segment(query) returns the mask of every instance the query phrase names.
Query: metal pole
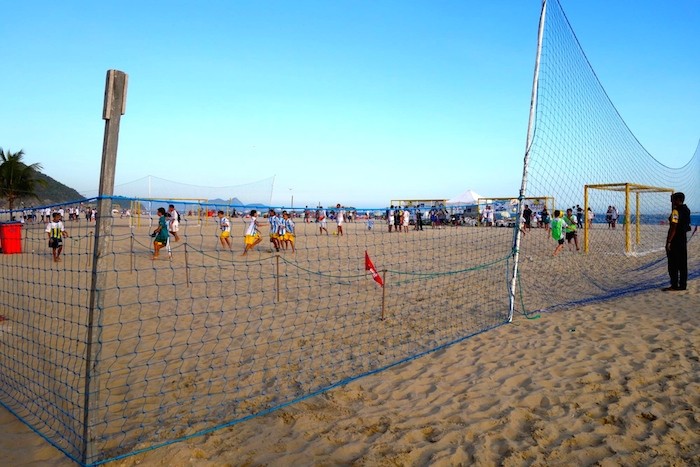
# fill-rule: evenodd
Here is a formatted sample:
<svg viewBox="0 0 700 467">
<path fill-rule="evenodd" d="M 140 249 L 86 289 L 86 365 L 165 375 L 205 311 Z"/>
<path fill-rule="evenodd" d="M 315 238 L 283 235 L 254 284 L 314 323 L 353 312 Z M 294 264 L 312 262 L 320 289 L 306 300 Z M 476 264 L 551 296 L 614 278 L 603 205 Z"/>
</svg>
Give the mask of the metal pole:
<svg viewBox="0 0 700 467">
<path fill-rule="evenodd" d="M 128 76 L 123 72 L 116 70 L 108 70 L 106 80 L 103 114 L 105 125 L 103 145 L 95 235 L 91 283 L 88 314 L 85 359 L 85 375 L 83 417 L 82 447 L 81 460 L 84 465 L 95 455 L 94 447 L 91 443 L 92 435 L 90 431 L 90 414 L 94 415 L 98 405 L 91 397 L 93 372 L 97 363 L 95 357 L 100 351 L 99 346 L 93 346 L 93 334 L 97 324 L 95 318 L 101 319 L 95 313 L 100 313 L 104 305 L 104 292 L 107 282 L 107 273 L 101 270 L 103 257 L 109 249 L 113 221 L 111 211 L 120 121 L 121 117 L 125 112 L 127 85 Z M 99 334 L 96 341 L 100 342 Z"/>
<path fill-rule="evenodd" d="M 516 224 L 514 230 L 513 255 L 513 271 L 510 290 L 508 322 L 512 322 L 515 304 L 515 299 L 519 258 L 519 252 L 521 240 L 520 221 L 523 209 L 523 202 L 527 188 L 527 179 L 530 151 L 534 134 L 534 125 L 537 102 L 540 62 L 545 21 L 546 14 L 547 0 L 543 0 L 542 5 L 538 31 L 537 48 L 533 81 L 529 119 L 527 132 L 526 147 L 523 169 L 523 173 L 519 198 L 518 214 L 516 218 Z"/>
<path fill-rule="evenodd" d="M 382 322 L 385 318 L 385 295 L 387 282 L 386 281 L 386 274 L 387 270 L 385 268 L 382 272 L 382 283 L 383 281 L 382 290 L 382 296 L 381 317 Z"/>
<path fill-rule="evenodd" d="M 625 185 L 625 232 L 625 252 L 630 254 L 631 248 L 630 244 L 631 240 L 630 235 L 631 235 L 630 228 L 631 215 L 630 210 L 630 196 L 629 185 L 627 182 Z"/>
<path fill-rule="evenodd" d="M 588 185 L 584 185 L 584 214 L 583 212 L 584 218 L 584 253 L 588 253 L 589 249 L 589 237 L 588 214 Z"/>
<path fill-rule="evenodd" d="M 641 241 L 640 222 L 640 192 L 636 192 L 636 223 L 635 221 L 636 227 L 636 244 L 639 245 Z"/>
<path fill-rule="evenodd" d="M 279 260 L 280 256 L 278 253 L 276 256 L 276 297 L 278 304 L 280 301 L 280 297 L 279 268 Z"/>
</svg>

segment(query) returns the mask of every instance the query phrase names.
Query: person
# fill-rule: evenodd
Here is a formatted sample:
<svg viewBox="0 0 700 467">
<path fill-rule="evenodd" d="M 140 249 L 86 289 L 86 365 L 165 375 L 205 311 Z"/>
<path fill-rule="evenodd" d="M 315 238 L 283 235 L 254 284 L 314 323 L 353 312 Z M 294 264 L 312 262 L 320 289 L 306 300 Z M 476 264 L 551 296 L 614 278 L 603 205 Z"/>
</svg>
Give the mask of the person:
<svg viewBox="0 0 700 467">
<path fill-rule="evenodd" d="M 295 225 L 292 219 L 287 211 L 283 212 L 283 217 L 282 224 L 285 231 L 282 239 L 284 246 L 285 251 L 287 246 L 291 246 L 291 249 L 294 254 L 295 250 Z"/>
<path fill-rule="evenodd" d="M 268 220 L 270 228 L 269 233 L 270 241 L 273 245 L 276 251 L 279 252 L 280 250 L 280 243 L 279 234 L 280 220 L 274 208 L 269 210 Z"/>
<path fill-rule="evenodd" d="M 619 213 L 616 207 L 614 206 L 612 206 L 612 217 L 611 215 L 612 223 L 612 229 L 615 229 L 619 217 Z"/>
<path fill-rule="evenodd" d="M 336 233 L 339 236 L 343 236 L 343 225 L 345 217 L 345 210 L 343 209 L 342 208 L 339 202 L 336 206 L 337 211 L 336 214 L 336 222 L 337 226 Z"/>
<path fill-rule="evenodd" d="M 553 253 L 553 256 L 556 256 L 563 248 L 565 240 L 565 235 L 564 231 L 567 224 L 562 217 L 562 214 L 560 210 L 554 210 L 554 217 L 551 222 L 551 234 L 553 239 L 557 241 L 557 245 Z"/>
<path fill-rule="evenodd" d="M 260 243 L 262 239 L 259 232 L 257 218 L 257 210 L 250 210 L 250 222 L 245 233 L 245 248 L 241 256 L 245 256 L 249 250 L 250 250 Z"/>
<path fill-rule="evenodd" d="M 168 244 L 169 238 L 169 234 L 168 227 L 166 219 L 166 212 L 165 208 L 161 207 L 157 209 L 158 221 L 158 227 L 154 231 L 152 235 L 154 238 L 154 252 L 152 258 L 153 260 L 158 259 L 159 255 L 159 251 Z"/>
<path fill-rule="evenodd" d="M 173 236 L 175 241 L 178 242 L 180 239 L 178 234 L 179 228 L 180 215 L 176 210 L 173 204 L 170 204 L 168 209 L 169 219 L 169 231 Z"/>
<path fill-rule="evenodd" d="M 327 224 L 326 217 L 326 210 L 320 205 L 316 211 L 316 219 L 318 222 L 318 234 L 322 236 L 325 231 L 327 236 L 328 234 Z"/>
<path fill-rule="evenodd" d="M 608 225 L 608 229 L 614 228 L 613 227 L 613 222 L 612 217 L 613 219 L 613 212 L 612 207 L 610 204 L 607 209 L 605 218 Z"/>
<path fill-rule="evenodd" d="M 55 211 L 52 216 L 52 221 L 47 224 L 45 231 L 47 233 L 49 241 L 49 246 L 52 250 L 53 262 L 61 262 L 60 255 L 62 251 L 63 245 L 62 239 L 69 236 L 65 229 L 59 213 Z"/>
<path fill-rule="evenodd" d="M 416 220 L 415 230 L 419 230 L 421 231 L 423 230 L 422 217 L 422 213 L 419 207 L 417 207 L 415 212 Z"/>
<path fill-rule="evenodd" d="M 408 208 L 407 208 L 403 210 L 402 219 L 402 223 L 403 229 L 405 233 L 408 233 L 409 229 L 410 217 L 410 212 Z"/>
<path fill-rule="evenodd" d="M 685 195 L 681 192 L 675 192 L 671 197 L 672 207 L 672 211 L 669 217 L 669 227 L 666 242 L 666 249 L 668 264 L 668 270 L 670 278 L 670 286 L 663 289 L 665 291 L 673 291 L 686 290 L 687 286 L 688 267 L 687 266 L 687 232 L 691 230 L 690 223 L 690 211 L 685 202 Z"/>
<path fill-rule="evenodd" d="M 577 203 L 576 208 L 576 212 L 577 228 L 583 228 L 584 217 L 583 208 L 579 205 Z"/>
<path fill-rule="evenodd" d="M 217 215 L 219 220 L 218 222 L 220 231 L 219 236 L 220 242 L 222 247 L 227 246 L 230 251 L 232 247 L 230 240 L 231 228 L 231 224 L 228 218 L 224 217 L 224 210 L 218 210 Z"/>
<path fill-rule="evenodd" d="M 528 232 L 531 228 L 532 211 L 529 207 L 529 205 L 525 205 L 525 207 L 523 211 L 524 225 L 524 229 Z"/>
<path fill-rule="evenodd" d="M 593 221 L 595 217 L 595 215 L 591 208 L 589 206 L 587 212 L 588 228 L 591 229 L 592 227 Z"/>
<path fill-rule="evenodd" d="M 491 206 L 492 205 L 487 205 L 485 209 L 483 210 L 482 219 L 482 223 L 483 223 L 487 226 L 493 226 L 494 218 L 494 212 Z"/>
<path fill-rule="evenodd" d="M 566 214 L 566 224 L 567 222 L 566 230 L 566 239 L 569 246 L 570 251 L 571 249 L 571 241 L 573 240 L 575 245 L 576 251 L 579 251 L 579 248 L 577 236 L 577 224 L 578 226 L 577 217 L 573 213 L 573 209 L 567 209 Z"/>
<path fill-rule="evenodd" d="M 546 206 L 545 206 L 541 214 L 542 222 L 542 223 L 546 230 L 546 232 L 550 232 L 550 226 L 551 218 Z"/>
</svg>

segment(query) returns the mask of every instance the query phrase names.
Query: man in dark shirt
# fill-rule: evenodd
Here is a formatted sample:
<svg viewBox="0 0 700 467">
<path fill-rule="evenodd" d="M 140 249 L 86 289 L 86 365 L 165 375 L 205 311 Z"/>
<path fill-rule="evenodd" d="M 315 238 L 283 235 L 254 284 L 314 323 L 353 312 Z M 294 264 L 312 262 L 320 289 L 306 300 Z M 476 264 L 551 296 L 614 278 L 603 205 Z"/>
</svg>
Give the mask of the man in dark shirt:
<svg viewBox="0 0 700 467">
<path fill-rule="evenodd" d="M 669 228 L 666 243 L 666 249 L 668 261 L 668 269 L 671 286 L 663 289 L 665 291 L 671 291 L 686 290 L 688 270 L 687 265 L 687 232 L 690 231 L 690 209 L 684 204 L 685 196 L 682 192 L 678 192 L 671 195 L 672 207 L 672 212 L 669 218 Z"/>
</svg>

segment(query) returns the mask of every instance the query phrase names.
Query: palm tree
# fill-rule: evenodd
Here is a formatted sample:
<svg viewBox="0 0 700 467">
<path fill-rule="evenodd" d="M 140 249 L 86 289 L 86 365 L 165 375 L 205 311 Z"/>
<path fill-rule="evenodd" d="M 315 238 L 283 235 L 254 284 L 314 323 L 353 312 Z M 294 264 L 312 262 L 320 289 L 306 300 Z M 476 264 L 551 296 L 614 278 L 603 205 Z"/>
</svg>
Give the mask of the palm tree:
<svg viewBox="0 0 700 467">
<path fill-rule="evenodd" d="M 37 171 L 41 170 L 41 165 L 37 163 L 29 165 L 24 164 L 22 161 L 24 154 L 24 150 L 14 153 L 0 149 L 0 197 L 7 199 L 9 210 L 13 210 L 15 201 L 22 198 L 33 197 L 38 198 L 34 190 L 36 185 L 45 182 L 36 178 Z"/>
</svg>

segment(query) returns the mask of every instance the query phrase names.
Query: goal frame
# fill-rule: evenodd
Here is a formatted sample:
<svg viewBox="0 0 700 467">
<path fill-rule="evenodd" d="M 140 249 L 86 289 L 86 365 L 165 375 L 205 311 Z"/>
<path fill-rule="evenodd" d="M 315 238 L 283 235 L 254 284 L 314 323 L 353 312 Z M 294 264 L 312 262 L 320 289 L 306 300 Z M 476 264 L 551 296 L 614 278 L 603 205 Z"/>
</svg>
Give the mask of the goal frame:
<svg viewBox="0 0 700 467">
<path fill-rule="evenodd" d="M 646 193 L 660 193 L 667 192 L 672 194 L 676 191 L 672 188 L 659 187 L 627 182 L 623 183 L 591 184 L 584 185 L 584 215 L 587 216 L 589 206 L 588 201 L 588 193 L 589 189 L 594 189 L 606 191 L 625 192 L 625 220 L 624 224 L 625 228 L 625 254 L 631 253 L 631 235 L 630 222 L 631 218 L 630 207 L 630 196 L 634 193 L 636 197 L 635 204 L 635 243 L 639 245 L 641 236 L 640 227 L 640 195 Z M 589 253 L 589 225 L 587 217 L 583 223 L 584 242 L 584 253 Z"/>
</svg>

